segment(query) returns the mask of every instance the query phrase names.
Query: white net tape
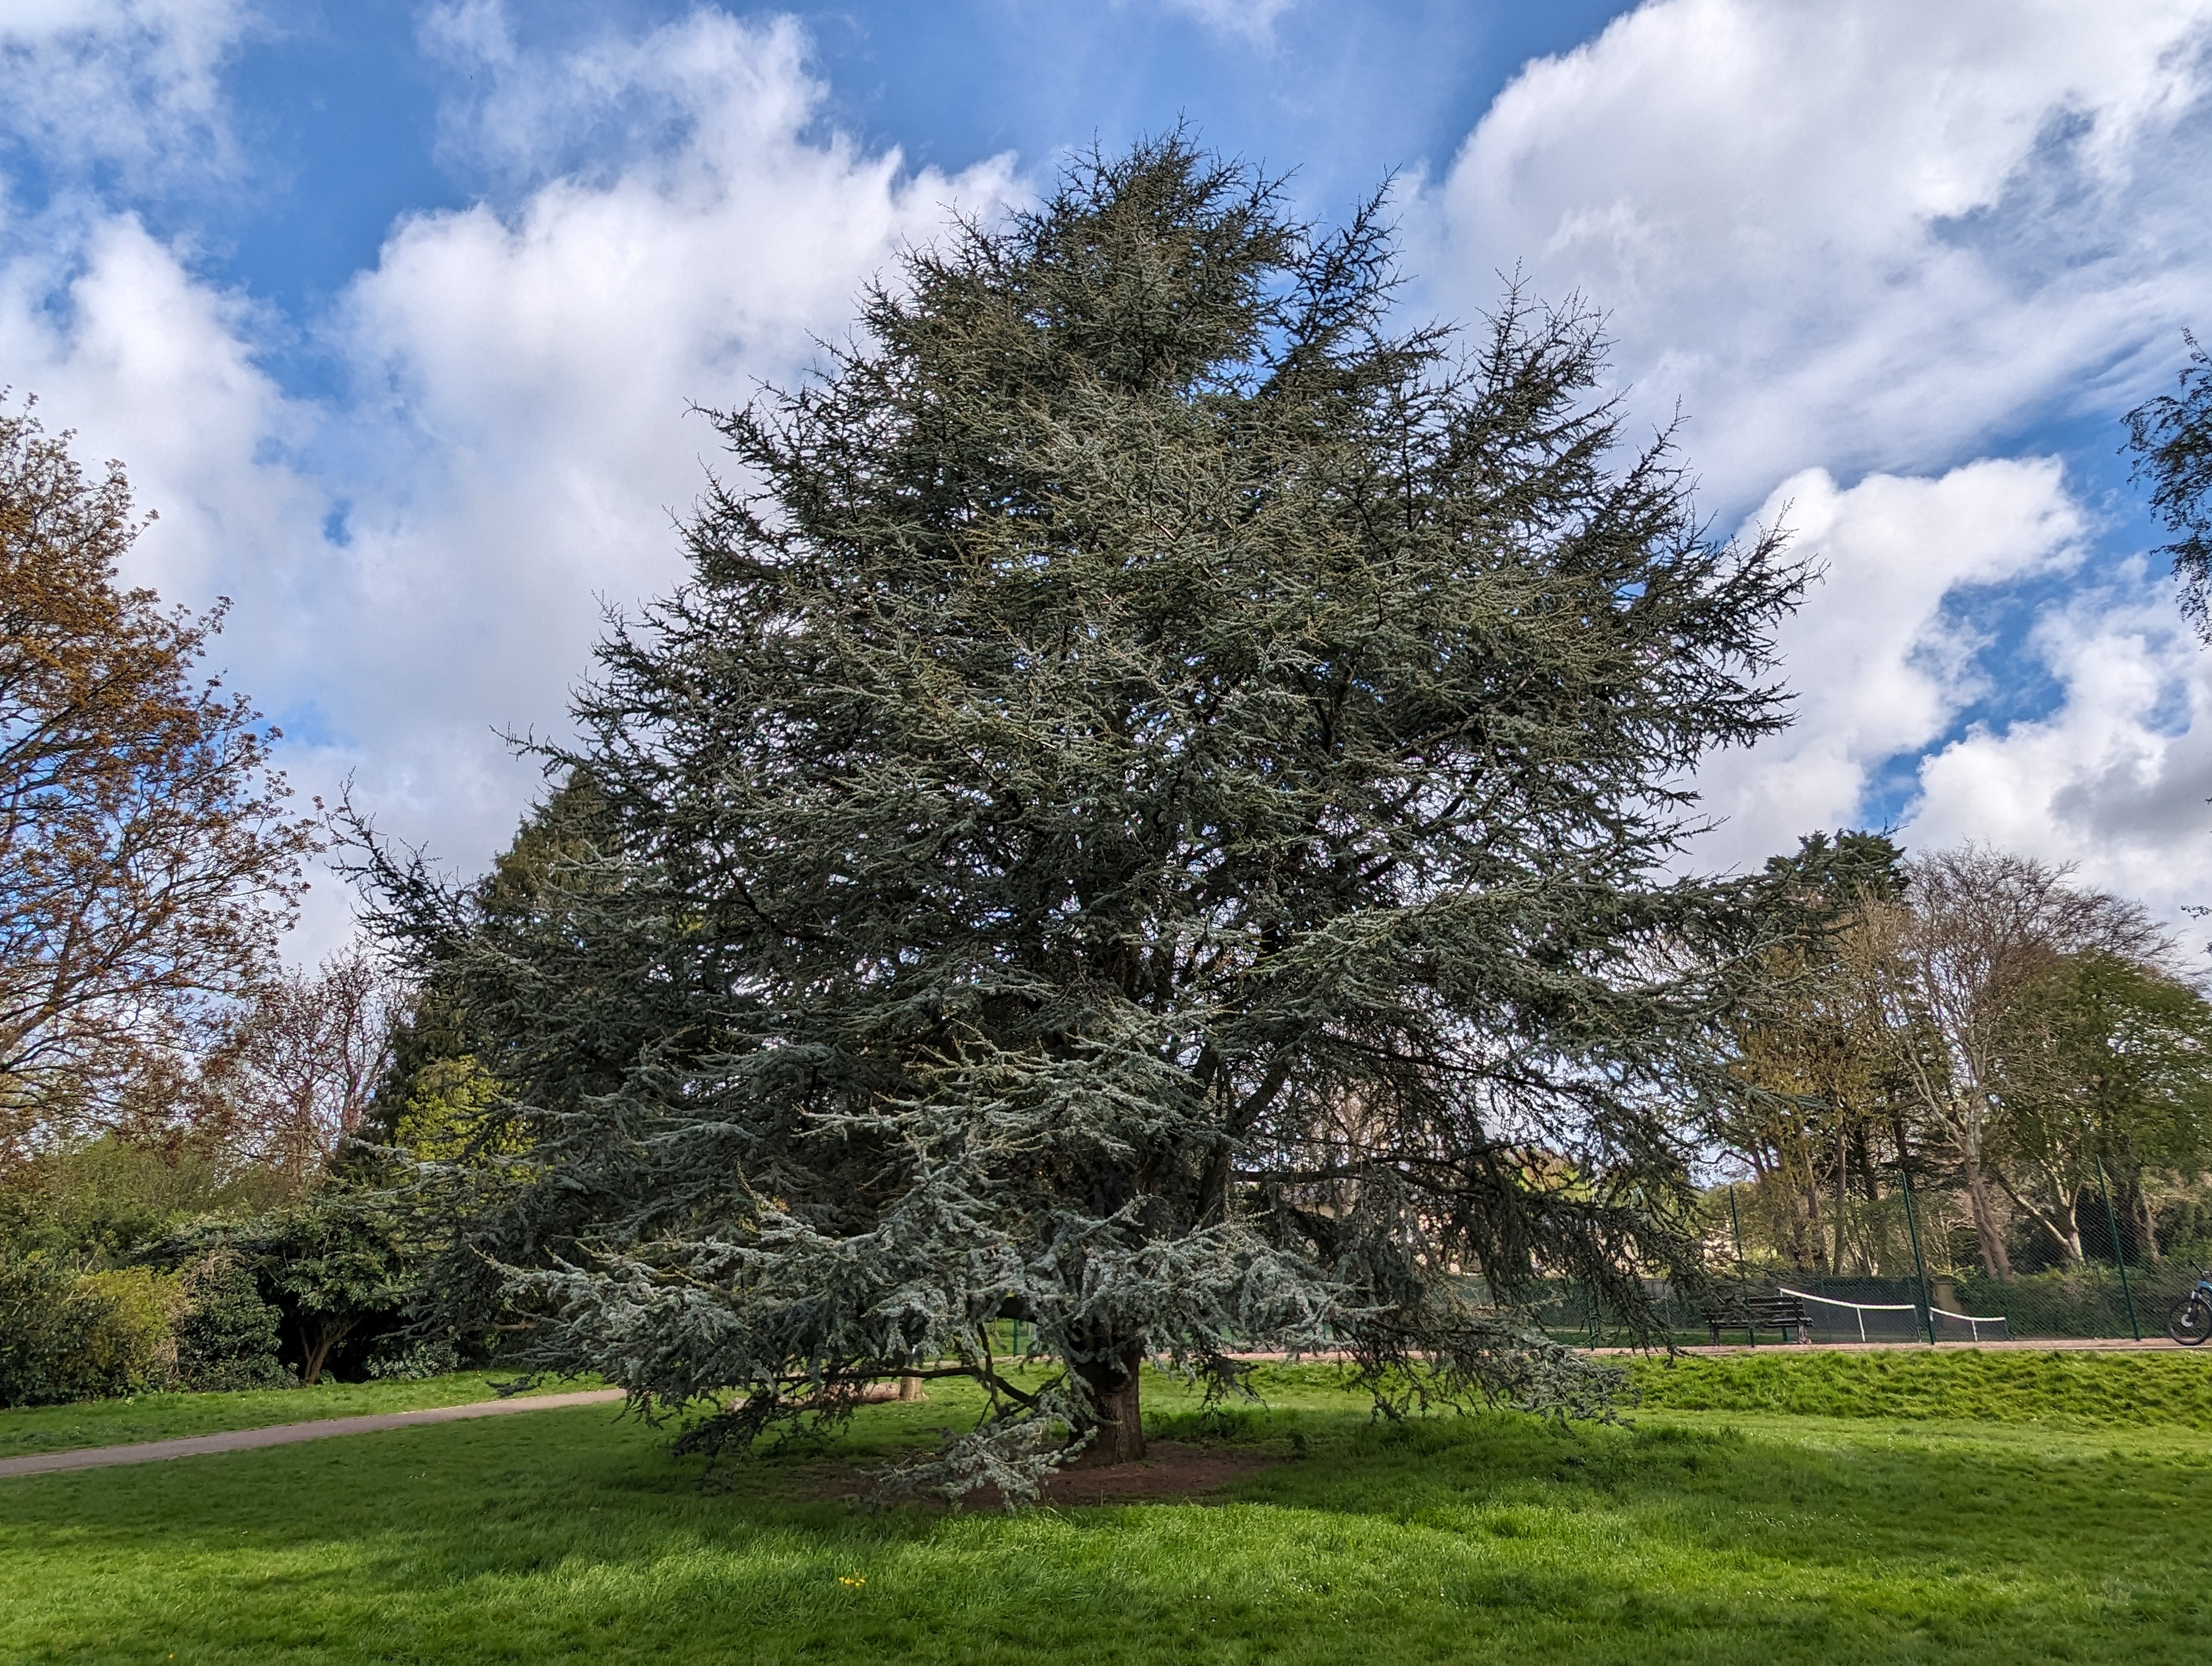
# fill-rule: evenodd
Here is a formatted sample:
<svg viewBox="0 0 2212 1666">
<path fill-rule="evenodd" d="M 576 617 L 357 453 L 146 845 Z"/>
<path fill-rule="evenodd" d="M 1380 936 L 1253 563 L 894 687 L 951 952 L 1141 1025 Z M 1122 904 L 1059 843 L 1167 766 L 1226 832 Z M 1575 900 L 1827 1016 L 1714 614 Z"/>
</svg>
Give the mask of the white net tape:
<svg viewBox="0 0 2212 1666">
<path fill-rule="evenodd" d="M 1871 1341 L 1923 1341 L 1918 1309 L 1911 1304 L 1856 1304 L 1783 1286 L 1778 1286 L 1781 1293 L 1807 1303 L 1808 1329 L 1832 1334 L 1823 1340 Z"/>
<path fill-rule="evenodd" d="M 1929 1310 L 1938 1340 L 1978 1341 L 1984 1340 L 2009 1340 L 2008 1321 L 2003 1316 L 1981 1317 L 1956 1313 L 1931 1305 Z"/>
</svg>

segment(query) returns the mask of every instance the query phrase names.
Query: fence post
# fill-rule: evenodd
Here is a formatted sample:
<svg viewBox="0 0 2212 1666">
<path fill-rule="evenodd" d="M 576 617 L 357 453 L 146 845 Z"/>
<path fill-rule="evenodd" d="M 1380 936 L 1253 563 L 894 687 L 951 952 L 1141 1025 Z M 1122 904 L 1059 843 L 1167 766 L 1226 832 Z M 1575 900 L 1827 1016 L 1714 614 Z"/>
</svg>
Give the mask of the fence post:
<svg viewBox="0 0 2212 1666">
<path fill-rule="evenodd" d="M 2128 1278 L 2114 1211 L 2100 1157 L 2093 1156 L 2107 1218 L 2108 1231 L 2122 1286 L 2124 1298 L 2134 1340 L 2142 1341 L 2142 1335 Z"/>
<path fill-rule="evenodd" d="M 1901 1155 L 1899 1168 L 1907 1219 L 1909 1237 L 1914 1256 L 1922 1316 L 1930 1347 L 1936 1344 L 1936 1329 L 1933 1323 L 1932 1297 L 1927 1276 L 1917 1223 L 1914 1203 L 1908 1169 Z"/>
<path fill-rule="evenodd" d="M 1737 1206 L 1735 1182 L 1729 1183 L 1729 1194 L 1735 1241 L 1739 1266 L 1739 1278 L 1747 1286 L 1748 1282 L 1747 1267 L 1743 1249 L 1740 1216 Z M 1755 1325 L 1747 1329 L 1751 1347 L 1757 1348 Z"/>
</svg>

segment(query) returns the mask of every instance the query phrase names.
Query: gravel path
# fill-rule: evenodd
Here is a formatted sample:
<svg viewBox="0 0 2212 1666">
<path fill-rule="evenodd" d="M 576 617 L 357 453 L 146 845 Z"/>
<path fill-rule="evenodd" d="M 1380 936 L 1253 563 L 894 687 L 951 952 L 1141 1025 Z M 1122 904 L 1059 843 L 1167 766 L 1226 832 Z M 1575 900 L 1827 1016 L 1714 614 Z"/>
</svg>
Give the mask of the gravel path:
<svg viewBox="0 0 2212 1666">
<path fill-rule="evenodd" d="M 0 1478 L 161 1461 L 195 1456 L 230 1452 L 430 1424 L 617 1402 L 624 1397 L 621 1389 L 604 1389 L 500 1400 L 387 1414 L 321 1420 L 175 1438 L 0 1459 Z"/>
</svg>

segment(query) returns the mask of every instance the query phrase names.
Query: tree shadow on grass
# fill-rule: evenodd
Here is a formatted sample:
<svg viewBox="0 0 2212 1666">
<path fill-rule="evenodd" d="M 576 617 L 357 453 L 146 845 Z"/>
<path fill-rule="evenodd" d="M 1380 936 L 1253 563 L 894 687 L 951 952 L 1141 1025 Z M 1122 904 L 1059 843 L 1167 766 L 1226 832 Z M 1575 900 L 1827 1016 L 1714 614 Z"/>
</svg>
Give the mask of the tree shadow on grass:
<svg viewBox="0 0 2212 1666">
<path fill-rule="evenodd" d="M 703 1494 L 659 1433 L 592 1413 L 545 1413 L 507 1426 L 459 1426 L 182 1464 L 46 1478 L 0 1497 L 0 1657 L 72 1663 L 118 1658 L 544 1660 L 870 1659 L 952 1653 L 972 1662 L 1032 1660 L 1043 1651 L 1133 1661 L 1461 1659 L 1486 1641 L 1576 1661 L 1648 1657 L 1744 1660 L 2156 1658 L 2195 1585 L 2212 1492 L 2204 1468 L 2092 1451 L 2059 1461 L 2024 1446 L 1952 1450 L 1881 1436 L 1798 1443 L 1717 1426 L 1565 1427 L 1488 1414 L 1372 1425 L 1356 1414 L 1251 1409 L 1200 1420 L 1172 1413 L 1152 1426 L 1160 1436 L 1266 1463 L 1225 1488 L 1226 1508 L 1127 1504 L 1005 1515 L 859 1511 L 805 1495 L 806 1462 L 742 1467 L 732 1493 Z M 916 1419 L 860 1432 L 855 1450 L 916 1437 Z"/>
</svg>

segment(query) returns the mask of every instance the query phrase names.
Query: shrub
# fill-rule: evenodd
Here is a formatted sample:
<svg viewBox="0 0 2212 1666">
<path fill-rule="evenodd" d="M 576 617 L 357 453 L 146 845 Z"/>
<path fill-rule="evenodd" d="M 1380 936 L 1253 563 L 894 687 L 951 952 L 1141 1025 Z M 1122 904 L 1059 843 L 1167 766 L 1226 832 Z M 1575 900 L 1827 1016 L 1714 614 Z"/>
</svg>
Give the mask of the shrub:
<svg viewBox="0 0 2212 1666">
<path fill-rule="evenodd" d="M 373 1379 L 394 1380 L 421 1380 L 448 1374 L 461 1369 L 459 1351 L 449 1340 L 409 1341 L 395 1334 L 382 1340 L 366 1362 L 367 1375 Z"/>
<path fill-rule="evenodd" d="M 93 1377 L 105 1384 L 100 1393 L 126 1393 L 173 1383 L 177 1375 L 176 1327 L 186 1307 L 186 1295 L 178 1278 L 139 1266 L 88 1273 L 79 1277 L 77 1287 L 106 1308 L 106 1316 L 86 1332 L 78 1347 Z"/>
<path fill-rule="evenodd" d="M 11 1408 L 82 1399 L 90 1389 L 75 1351 L 76 1340 L 108 1316 L 108 1308 L 96 1292 L 80 1290 L 75 1272 L 41 1256 L 0 1257 L 0 1406 Z"/>
<path fill-rule="evenodd" d="M 184 1302 L 177 1281 L 141 1268 L 84 1274 L 49 1256 L 0 1257 L 0 1406 L 14 1407 L 83 1400 L 162 1385 L 173 1378 L 176 1356 L 173 1325 Z"/>
<path fill-rule="evenodd" d="M 262 1298 L 253 1271 L 236 1252 L 222 1248 L 189 1265 L 180 1277 L 187 1303 L 177 1329 L 177 1373 L 187 1387 L 204 1390 L 289 1387 L 295 1376 L 280 1360 L 280 1311 Z"/>
</svg>

